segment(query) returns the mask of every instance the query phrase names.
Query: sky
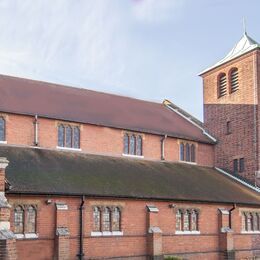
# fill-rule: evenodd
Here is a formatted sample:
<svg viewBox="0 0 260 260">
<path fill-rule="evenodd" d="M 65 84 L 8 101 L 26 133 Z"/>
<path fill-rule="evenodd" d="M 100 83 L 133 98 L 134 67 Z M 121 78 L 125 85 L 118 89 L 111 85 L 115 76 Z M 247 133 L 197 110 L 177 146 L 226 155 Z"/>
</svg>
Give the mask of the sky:
<svg viewBox="0 0 260 260">
<path fill-rule="evenodd" d="M 243 17 L 245 17 L 248 35 L 260 43 L 260 0 L 254 0 L 78 0 L 0 0 L 0 74 L 58 83 L 67 85 L 123 95 L 157 102 L 161 102 L 166 98 L 198 118 L 203 120 L 203 104 L 202 81 L 198 74 L 225 56 L 243 35 Z"/>
</svg>

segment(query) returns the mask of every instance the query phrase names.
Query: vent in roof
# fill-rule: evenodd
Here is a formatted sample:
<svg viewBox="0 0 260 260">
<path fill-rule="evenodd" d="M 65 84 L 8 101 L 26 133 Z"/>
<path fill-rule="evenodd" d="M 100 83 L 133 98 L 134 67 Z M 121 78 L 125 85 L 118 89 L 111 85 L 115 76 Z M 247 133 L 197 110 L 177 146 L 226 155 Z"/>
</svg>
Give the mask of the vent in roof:
<svg viewBox="0 0 260 260">
<path fill-rule="evenodd" d="M 238 90 L 239 88 L 238 72 L 238 69 L 236 68 L 232 70 L 230 74 L 230 79 L 231 89 L 231 93 L 232 93 Z"/>
<path fill-rule="evenodd" d="M 226 95 L 227 93 L 227 81 L 226 74 L 221 74 L 219 78 L 218 86 L 219 88 L 219 95 L 217 96 L 221 97 Z"/>
</svg>

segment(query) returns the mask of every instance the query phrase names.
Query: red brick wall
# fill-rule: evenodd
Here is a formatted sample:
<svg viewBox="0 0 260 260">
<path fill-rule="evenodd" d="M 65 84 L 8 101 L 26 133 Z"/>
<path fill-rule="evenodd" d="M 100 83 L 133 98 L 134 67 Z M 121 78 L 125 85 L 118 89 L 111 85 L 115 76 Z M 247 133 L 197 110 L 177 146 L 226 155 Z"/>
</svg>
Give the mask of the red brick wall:
<svg viewBox="0 0 260 260">
<path fill-rule="evenodd" d="M 254 140 L 255 133 L 254 120 L 254 115 L 256 115 L 258 107 L 254 105 L 257 100 L 254 94 L 256 65 L 255 63 L 257 55 L 259 56 L 259 52 L 254 51 L 219 67 L 203 75 L 204 97 L 204 119 L 206 127 L 212 135 L 218 139 L 218 143 L 215 147 L 215 162 L 216 166 L 230 170 L 233 170 L 233 160 L 237 158 L 244 157 L 245 159 L 245 171 L 240 174 L 254 182 L 255 180 L 255 172 L 257 169 L 257 164 L 256 159 L 258 156 Z M 239 90 L 235 92 L 222 97 L 218 99 L 217 92 L 217 83 L 218 75 L 223 72 L 228 75 L 230 71 L 234 67 L 238 68 L 239 78 Z M 231 121 L 231 134 L 226 135 L 226 122 Z M 257 70 L 260 70 L 260 64 Z"/>
<path fill-rule="evenodd" d="M 98 154 L 112 155 L 115 156 L 122 156 L 123 150 L 123 136 L 125 132 L 124 130 L 86 124 L 80 124 L 81 141 L 80 146 L 83 152 Z M 32 146 L 34 143 L 34 117 L 11 114 L 2 114 L 6 120 L 6 139 L 8 144 Z M 39 118 L 39 147 L 56 149 L 57 145 L 57 125 L 62 121 L 53 120 L 51 119 Z M 143 138 L 143 154 L 145 159 L 152 160 L 161 160 L 161 140 L 162 136 L 150 134 L 141 133 Z M 198 165 L 213 166 L 213 158 L 214 154 L 213 145 L 193 142 L 196 144 L 197 161 Z M 168 137 L 165 141 L 165 159 L 171 161 L 179 161 L 179 139 Z"/>
<path fill-rule="evenodd" d="M 86 198 L 84 213 L 84 250 L 86 259 L 90 258 L 107 257 L 121 257 L 126 256 L 137 257 L 137 259 L 144 259 L 147 254 L 147 212 L 146 205 L 154 205 L 159 209 L 158 218 L 158 225 L 162 231 L 162 238 L 163 254 L 167 255 L 176 254 L 182 254 L 186 256 L 190 259 L 218 259 L 219 252 L 219 235 L 218 208 L 223 208 L 230 209 L 233 205 L 217 205 L 203 204 L 167 202 L 132 200 L 120 200 L 94 199 Z M 39 212 L 37 219 L 37 231 L 39 235 L 39 239 L 27 240 L 17 240 L 17 249 L 18 259 L 52 259 L 54 254 L 55 236 L 55 216 L 56 208 L 54 202 L 65 202 L 68 206 L 68 225 L 70 233 L 70 259 L 76 259 L 79 249 L 79 206 L 81 202 L 81 198 L 49 197 L 34 197 L 9 195 L 8 198 L 11 205 L 37 203 Z M 92 227 L 93 223 L 92 218 L 92 207 L 95 205 L 120 206 L 122 209 L 122 226 L 123 236 L 93 237 L 91 235 Z M 234 240 L 235 248 L 242 256 L 250 256 L 255 252 L 251 249 L 260 248 L 259 239 L 259 235 L 241 234 L 241 211 L 243 208 L 238 207 L 232 214 L 232 222 L 234 230 Z M 200 210 L 199 224 L 201 235 L 179 235 L 175 234 L 175 213 L 177 207 L 184 208 L 195 208 Z M 52 204 L 48 205 L 44 202 L 48 199 L 52 199 Z M 11 224 L 11 228 L 13 228 L 13 213 L 12 211 Z M 169 207 L 170 203 L 177 206 L 173 208 Z"/>
</svg>

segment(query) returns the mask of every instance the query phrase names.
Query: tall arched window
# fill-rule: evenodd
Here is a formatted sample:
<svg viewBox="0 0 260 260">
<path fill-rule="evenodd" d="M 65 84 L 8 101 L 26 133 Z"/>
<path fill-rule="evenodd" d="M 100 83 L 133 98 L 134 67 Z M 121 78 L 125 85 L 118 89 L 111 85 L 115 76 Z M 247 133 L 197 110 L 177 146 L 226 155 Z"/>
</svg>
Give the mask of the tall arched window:
<svg viewBox="0 0 260 260">
<path fill-rule="evenodd" d="M 73 148 L 75 148 L 79 149 L 80 147 L 80 130 L 78 126 L 74 126 L 73 129 Z"/>
<path fill-rule="evenodd" d="M 190 148 L 191 160 L 191 162 L 195 162 L 196 158 L 195 157 L 195 146 L 193 143 Z"/>
<path fill-rule="evenodd" d="M 242 216 L 242 230 L 245 231 L 247 230 L 247 217 L 246 213 L 243 213 Z"/>
<path fill-rule="evenodd" d="M 5 141 L 5 121 L 3 117 L 0 117 L 0 141 Z"/>
<path fill-rule="evenodd" d="M 19 234 L 25 233 L 24 232 L 24 211 L 22 207 L 21 206 L 17 206 L 14 211 L 14 233 Z"/>
<path fill-rule="evenodd" d="M 180 143 L 180 160 L 183 161 L 184 161 L 184 144 L 182 143 Z"/>
<path fill-rule="evenodd" d="M 183 215 L 183 230 L 185 231 L 189 231 L 190 229 L 190 215 L 188 210 L 186 210 Z"/>
<path fill-rule="evenodd" d="M 247 231 L 253 231 L 253 226 L 254 228 L 253 223 L 253 214 L 252 213 L 248 213 L 247 216 Z"/>
<path fill-rule="evenodd" d="M 191 158 L 190 157 L 190 144 L 186 143 L 185 147 L 186 151 L 186 161 L 190 162 Z"/>
<path fill-rule="evenodd" d="M 223 73 L 219 75 L 218 82 L 218 96 L 219 98 L 226 95 L 227 93 L 227 81 L 226 74 Z"/>
<path fill-rule="evenodd" d="M 93 212 L 93 231 L 100 232 L 101 232 L 101 212 L 99 208 L 98 207 L 94 207 Z"/>
<path fill-rule="evenodd" d="M 65 130 L 66 128 L 66 147 L 71 148 L 72 146 L 72 130 L 71 126 L 66 126 Z"/>
<path fill-rule="evenodd" d="M 111 227 L 111 218 L 110 209 L 107 207 L 105 207 L 103 211 L 102 222 L 103 220 L 102 231 L 110 231 Z"/>
<path fill-rule="evenodd" d="M 59 125 L 58 128 L 58 146 L 60 147 L 64 147 L 65 145 L 65 141 L 64 143 L 65 137 L 65 129 L 63 125 Z"/>
<path fill-rule="evenodd" d="M 192 210 L 191 215 L 191 230 L 193 231 L 197 231 L 199 230 L 198 225 L 198 212 L 196 210 Z"/>
<path fill-rule="evenodd" d="M 36 233 L 36 210 L 33 206 L 29 206 L 27 209 L 26 227 L 26 233 Z"/>
<path fill-rule="evenodd" d="M 142 138 L 139 134 L 136 138 L 136 155 L 142 156 L 140 155 L 142 155 Z"/>
<path fill-rule="evenodd" d="M 120 231 L 121 219 L 121 213 L 119 208 L 117 207 L 113 209 L 112 214 L 112 231 Z"/>
<path fill-rule="evenodd" d="M 129 136 L 130 135 L 126 134 L 124 136 L 124 154 L 129 154 Z"/>
<path fill-rule="evenodd" d="M 239 88 L 238 70 L 237 68 L 233 68 L 230 73 L 230 92 L 232 93 L 238 90 Z"/>
<path fill-rule="evenodd" d="M 134 155 L 135 155 L 136 140 L 135 136 L 133 135 L 130 136 L 130 141 L 129 146 L 130 144 L 129 150 L 129 154 Z"/>
<path fill-rule="evenodd" d="M 176 215 L 176 231 L 182 231 L 183 229 L 183 225 L 182 218 L 183 220 L 182 216 L 182 212 L 179 208 L 179 210 L 177 210 Z"/>
</svg>

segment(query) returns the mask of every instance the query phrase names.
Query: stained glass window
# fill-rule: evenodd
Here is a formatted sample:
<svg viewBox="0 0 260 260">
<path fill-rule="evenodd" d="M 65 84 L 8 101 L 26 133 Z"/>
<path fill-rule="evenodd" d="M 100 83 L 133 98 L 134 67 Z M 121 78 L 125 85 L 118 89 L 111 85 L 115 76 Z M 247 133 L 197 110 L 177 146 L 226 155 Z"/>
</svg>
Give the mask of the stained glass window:
<svg viewBox="0 0 260 260">
<path fill-rule="evenodd" d="M 139 134 L 139 136 L 137 136 L 136 141 L 136 155 L 137 155 L 141 156 L 142 154 L 142 138 Z"/>
<path fill-rule="evenodd" d="M 33 206 L 29 206 L 27 210 L 27 220 L 26 231 L 27 229 L 26 233 L 36 233 L 36 211 L 34 207 Z"/>
<path fill-rule="evenodd" d="M 103 219 L 102 231 L 110 231 L 111 225 L 111 216 L 110 211 L 108 207 L 106 207 L 103 212 L 103 217 L 102 221 Z"/>
<path fill-rule="evenodd" d="M 182 142 L 180 145 L 180 160 L 183 161 L 184 161 L 184 145 Z"/>
<path fill-rule="evenodd" d="M 1 116 L 0 119 L 0 141 L 5 141 L 5 121 Z"/>
<path fill-rule="evenodd" d="M 73 148 L 78 148 L 79 150 L 80 146 L 80 130 L 78 126 L 74 126 L 73 129 Z"/>
<path fill-rule="evenodd" d="M 185 145 L 186 151 L 186 161 L 190 162 L 190 145 L 188 143 Z"/>
<path fill-rule="evenodd" d="M 100 224 L 101 217 L 101 213 L 99 208 L 98 207 L 94 207 L 93 214 L 93 221 L 94 219 L 93 223 L 94 225 L 93 227 L 94 231 L 99 232 L 101 231 L 101 222 Z"/>
<path fill-rule="evenodd" d="M 24 231 L 24 211 L 22 207 L 21 206 L 17 206 L 14 211 L 14 233 L 18 234 L 22 234 Z"/>
<path fill-rule="evenodd" d="M 253 216 L 250 212 L 248 215 L 247 213 L 247 231 L 253 231 Z"/>
<path fill-rule="evenodd" d="M 246 231 L 247 229 L 247 217 L 245 213 L 243 213 L 242 216 L 242 230 Z"/>
<path fill-rule="evenodd" d="M 129 148 L 129 154 L 134 155 L 135 155 L 135 145 L 136 139 L 134 135 L 131 135 L 130 138 L 130 148 L 129 146 L 130 150 Z"/>
<path fill-rule="evenodd" d="M 182 231 L 182 214 L 181 210 L 177 210 L 176 217 L 176 231 Z"/>
<path fill-rule="evenodd" d="M 58 128 L 58 146 L 60 147 L 64 147 L 64 139 L 65 135 L 64 131 L 64 127 L 63 125 L 59 125 Z"/>
<path fill-rule="evenodd" d="M 192 144 L 190 150 L 191 148 L 190 154 L 191 152 L 191 162 L 195 162 L 196 158 L 195 157 L 195 146 L 196 145 Z"/>
<path fill-rule="evenodd" d="M 128 154 L 129 152 L 129 138 L 128 134 L 125 134 L 124 137 L 124 154 Z"/>
<path fill-rule="evenodd" d="M 72 130 L 71 126 L 66 126 L 65 130 L 66 128 L 66 147 L 67 147 L 71 148 L 72 146 Z"/>
<path fill-rule="evenodd" d="M 185 231 L 189 231 L 190 229 L 190 219 L 189 212 L 186 210 L 183 215 L 183 230 Z"/>
<path fill-rule="evenodd" d="M 120 211 L 118 207 L 116 207 L 115 209 L 114 207 L 112 214 L 113 212 L 112 217 L 112 231 L 120 231 L 120 216 L 121 218 L 120 214 L 121 215 Z"/>
<path fill-rule="evenodd" d="M 192 210 L 191 217 L 191 230 L 193 231 L 197 231 L 198 229 L 198 213 L 194 210 Z"/>
</svg>

